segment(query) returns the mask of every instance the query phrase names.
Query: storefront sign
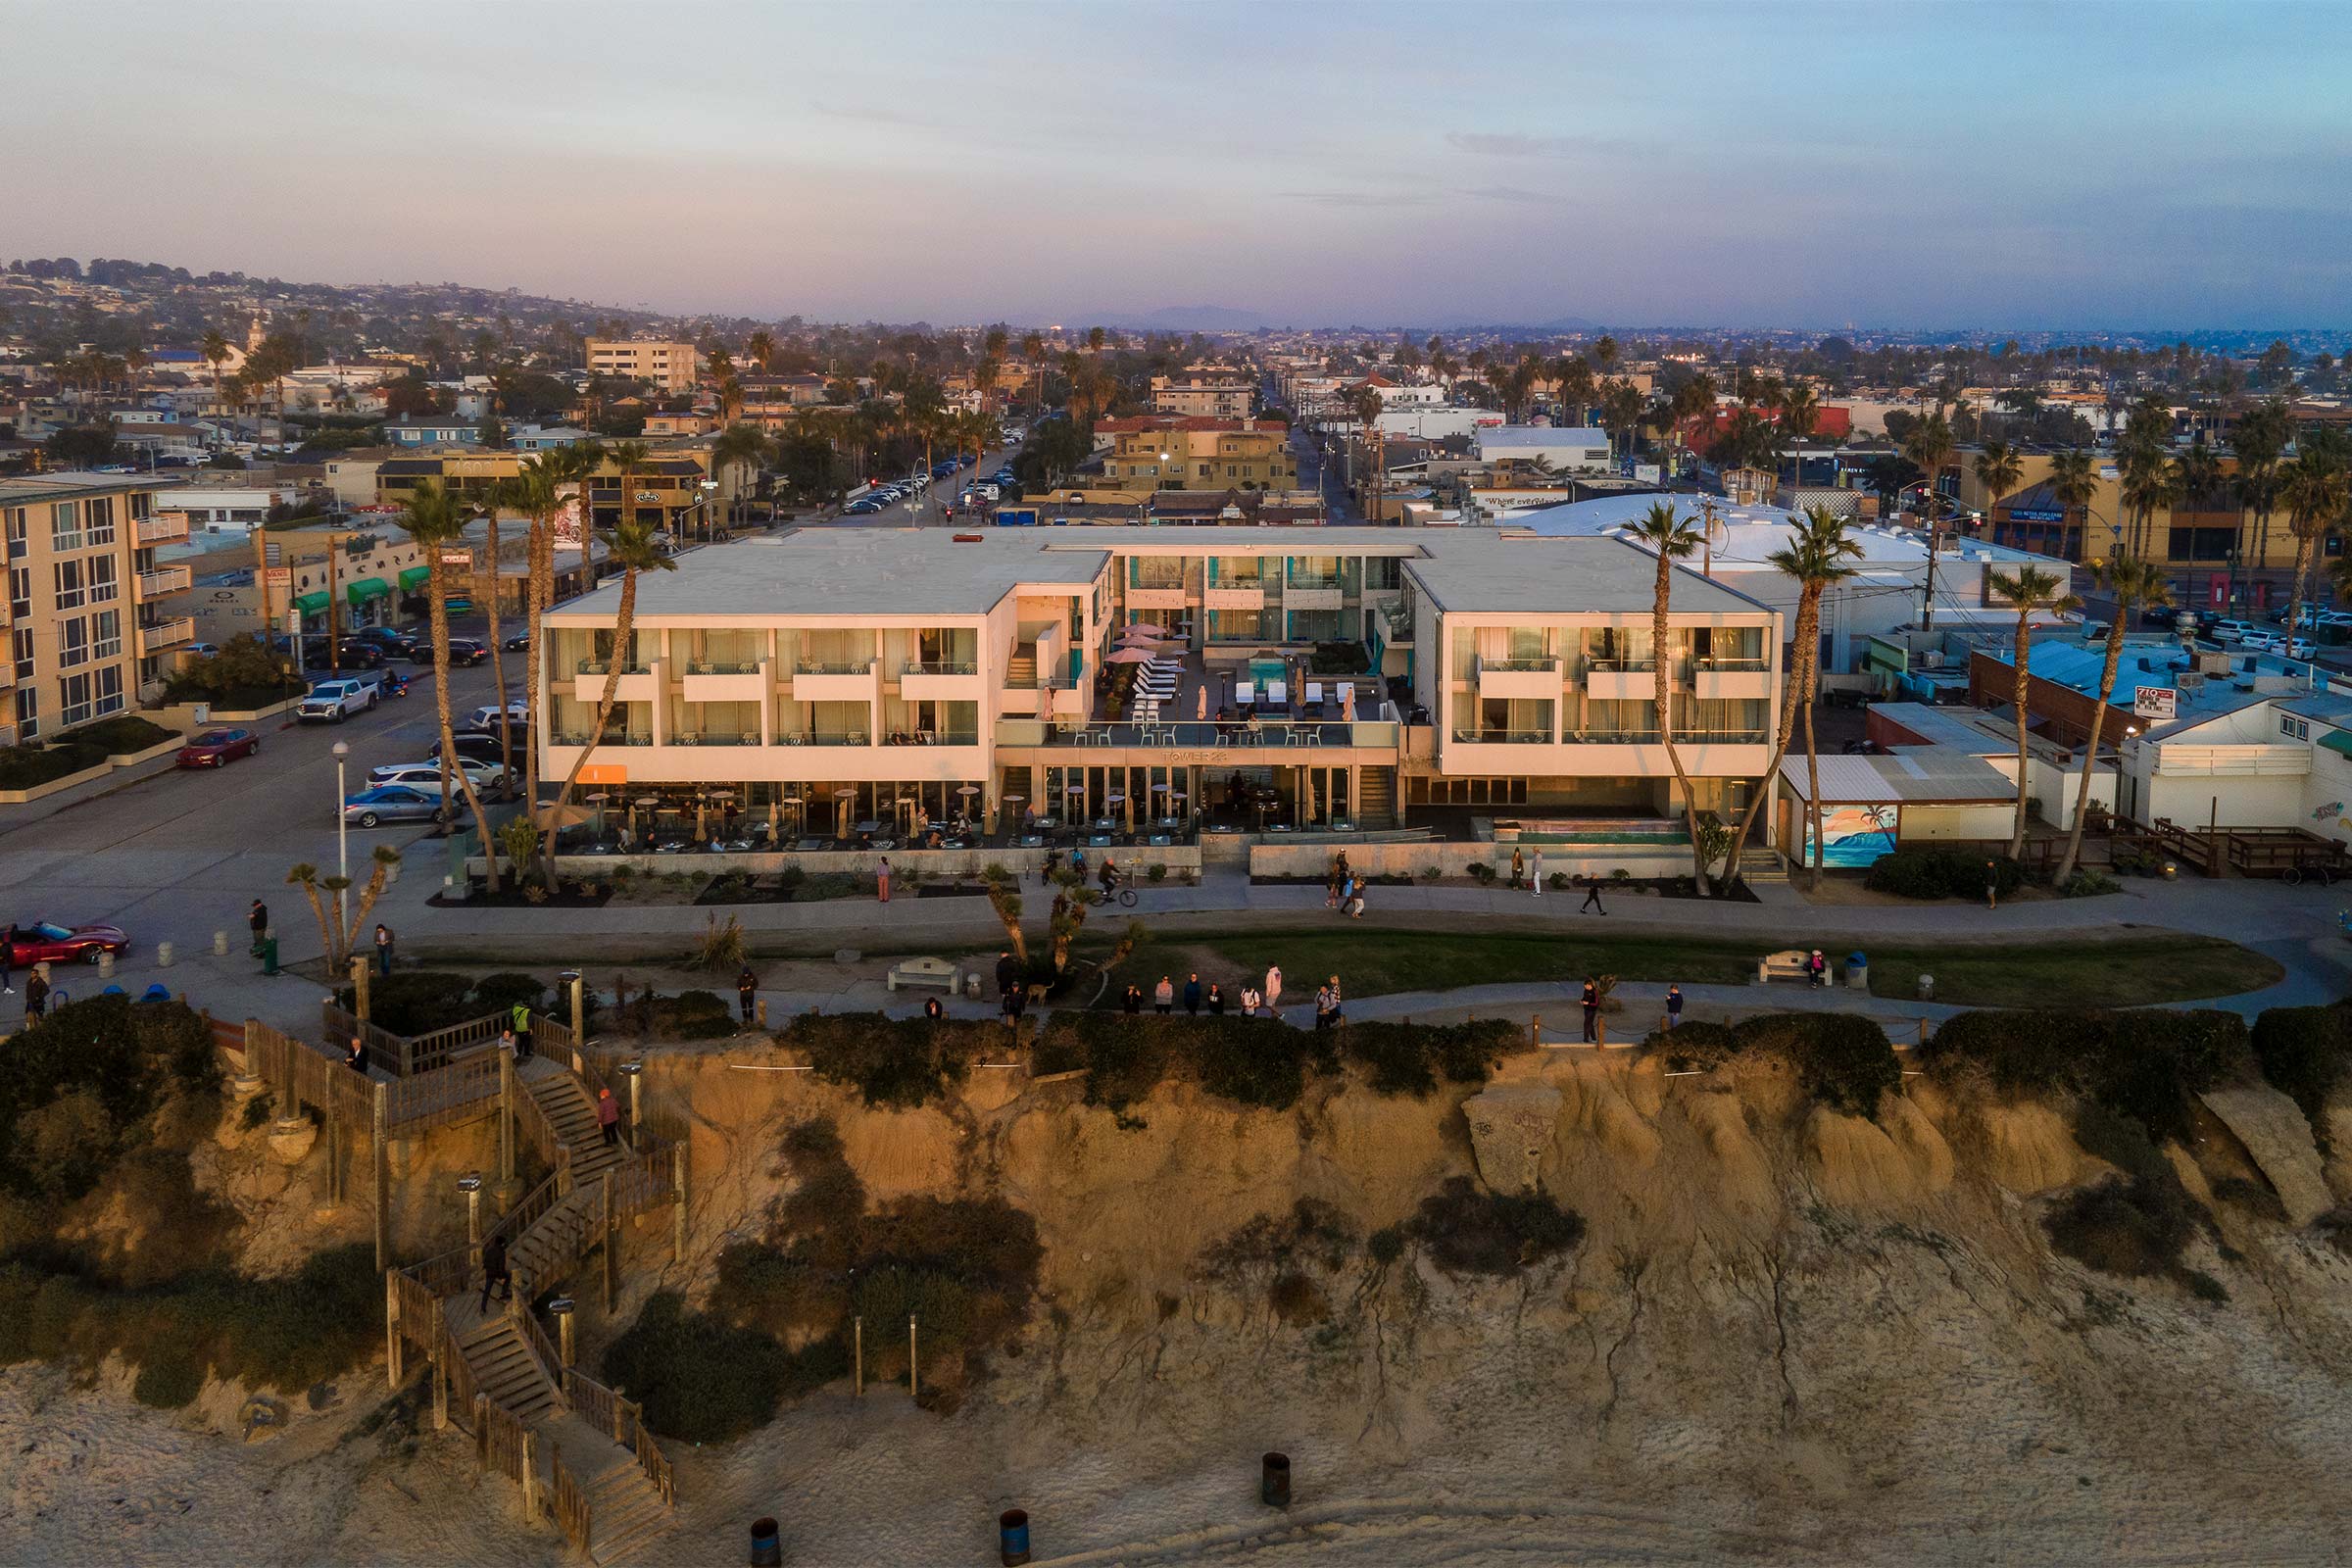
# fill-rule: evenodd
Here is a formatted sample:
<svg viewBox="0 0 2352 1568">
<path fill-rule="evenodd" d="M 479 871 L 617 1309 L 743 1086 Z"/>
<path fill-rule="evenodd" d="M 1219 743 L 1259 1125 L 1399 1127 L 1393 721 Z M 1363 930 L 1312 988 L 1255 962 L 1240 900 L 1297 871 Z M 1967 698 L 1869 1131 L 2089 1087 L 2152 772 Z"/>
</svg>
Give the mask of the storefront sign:
<svg viewBox="0 0 2352 1568">
<path fill-rule="evenodd" d="M 2158 721 L 2169 721 L 2177 717 L 2178 692 L 2171 686 L 2134 686 L 2133 709 L 2135 716 Z"/>
</svg>

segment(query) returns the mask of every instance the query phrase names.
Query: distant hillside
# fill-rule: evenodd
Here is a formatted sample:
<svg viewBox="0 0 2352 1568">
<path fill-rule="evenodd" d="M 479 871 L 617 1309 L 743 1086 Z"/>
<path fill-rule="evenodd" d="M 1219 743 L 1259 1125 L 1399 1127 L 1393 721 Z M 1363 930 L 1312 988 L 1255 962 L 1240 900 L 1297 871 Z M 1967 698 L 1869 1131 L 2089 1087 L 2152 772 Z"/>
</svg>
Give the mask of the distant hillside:
<svg viewBox="0 0 2352 1568">
<path fill-rule="evenodd" d="M 1260 314 L 1249 311 L 1205 305 L 1164 307 L 1152 313 L 1121 315 L 1116 324 L 1158 331 L 1244 332 L 1261 330 L 1273 323 Z"/>
</svg>

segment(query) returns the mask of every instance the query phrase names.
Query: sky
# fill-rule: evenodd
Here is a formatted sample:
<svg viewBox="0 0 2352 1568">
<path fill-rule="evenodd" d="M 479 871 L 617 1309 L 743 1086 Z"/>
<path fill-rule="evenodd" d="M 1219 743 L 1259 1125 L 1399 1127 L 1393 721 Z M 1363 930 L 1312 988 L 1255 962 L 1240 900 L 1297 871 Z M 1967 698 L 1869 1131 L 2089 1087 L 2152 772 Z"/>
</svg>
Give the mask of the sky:
<svg viewBox="0 0 2352 1568">
<path fill-rule="evenodd" d="M 2340 7 L 2288 4 L 1805 4 L 1149 3 L 762 4 L 573 0 L 310 0 L 280 4 L 0 0 L 11 162 L 0 181 L 0 256 L 105 255 L 325 282 L 449 280 L 652 309 L 832 320 L 1088 322 L 1205 304 L 1296 325 L 1511 323 L 2016 330 L 2341 326 L 2352 314 L 2352 39 Z"/>
</svg>

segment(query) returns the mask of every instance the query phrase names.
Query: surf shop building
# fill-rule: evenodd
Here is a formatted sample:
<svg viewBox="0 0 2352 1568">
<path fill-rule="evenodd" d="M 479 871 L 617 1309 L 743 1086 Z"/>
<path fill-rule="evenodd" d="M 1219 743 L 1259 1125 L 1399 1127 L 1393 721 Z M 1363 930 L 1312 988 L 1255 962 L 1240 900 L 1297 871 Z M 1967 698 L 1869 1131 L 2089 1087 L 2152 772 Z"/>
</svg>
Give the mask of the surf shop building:
<svg viewBox="0 0 2352 1568">
<path fill-rule="evenodd" d="M 1932 745 L 1901 749 L 1883 755 L 1837 755 L 1818 758 L 1824 866 L 1830 868 L 1864 869 L 1893 849 L 1944 841 L 2005 841 L 2015 821 L 2016 787 L 2009 776 L 1988 760 L 1955 747 Z M 1779 778 L 1777 843 L 1798 847 L 1804 864 L 1811 864 L 1810 780 L 1805 757 L 1784 758 Z"/>
</svg>

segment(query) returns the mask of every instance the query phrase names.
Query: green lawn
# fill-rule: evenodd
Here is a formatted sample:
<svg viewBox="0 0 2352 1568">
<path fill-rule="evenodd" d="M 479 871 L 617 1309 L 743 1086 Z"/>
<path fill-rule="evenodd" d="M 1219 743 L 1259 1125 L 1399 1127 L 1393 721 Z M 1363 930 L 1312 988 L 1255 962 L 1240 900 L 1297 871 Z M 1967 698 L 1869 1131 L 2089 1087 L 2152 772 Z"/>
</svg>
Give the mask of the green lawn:
<svg viewBox="0 0 2352 1568">
<path fill-rule="evenodd" d="M 1321 977 L 1338 973 L 1349 995 L 1361 997 L 1514 982 L 1575 982 L 1592 973 L 1611 973 L 1627 981 L 1737 984 L 1750 982 L 1764 946 L 1755 940 L 1637 933 L 1553 936 L 1328 926 L 1216 933 L 1162 932 L 1138 949 L 1113 975 L 1106 1002 L 1132 981 L 1149 991 L 1164 973 L 1181 985 L 1192 968 L 1231 989 L 1279 963 L 1290 987 L 1310 989 Z M 2098 1006 L 2176 1002 L 2232 995 L 2273 984 L 2283 970 L 2268 957 L 2219 939 L 2169 934 L 1987 945 L 1883 947 L 1869 943 L 1872 992 L 1881 997 L 1910 999 L 1922 968 L 1935 976 L 1937 1002 L 1983 1006 Z"/>
</svg>

